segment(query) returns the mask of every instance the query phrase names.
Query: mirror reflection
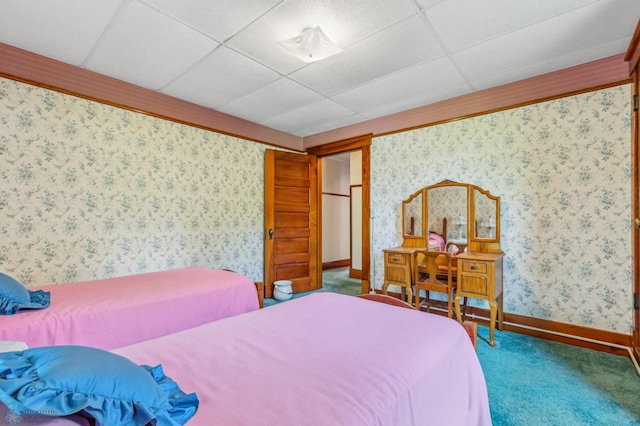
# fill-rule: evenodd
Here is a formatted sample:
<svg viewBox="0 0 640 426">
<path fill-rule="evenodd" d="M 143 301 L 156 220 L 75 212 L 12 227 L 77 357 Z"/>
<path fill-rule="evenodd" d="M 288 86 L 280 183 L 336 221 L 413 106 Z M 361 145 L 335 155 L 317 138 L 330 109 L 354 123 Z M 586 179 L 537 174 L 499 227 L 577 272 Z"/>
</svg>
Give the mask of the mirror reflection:
<svg viewBox="0 0 640 426">
<path fill-rule="evenodd" d="M 421 191 L 403 203 L 404 219 L 404 234 L 410 236 L 422 236 L 423 222 L 422 214 L 423 208 L 423 196 Z"/>
<path fill-rule="evenodd" d="M 446 243 L 453 243 L 466 246 L 467 242 L 468 224 L 467 189 L 467 185 L 461 186 L 454 185 L 431 188 L 427 191 L 428 209 L 428 223 L 430 233 L 439 234 Z M 430 234 L 430 239 L 435 239 L 434 236 Z"/>
<path fill-rule="evenodd" d="M 480 251 L 500 251 L 500 198 L 475 185 L 446 180 L 434 185 L 422 188 L 402 202 L 403 247 L 437 247 L 442 251 L 453 253 L 471 250 Z"/>
<path fill-rule="evenodd" d="M 476 189 L 474 189 L 474 193 L 476 230 L 475 236 L 478 238 L 489 239 L 495 239 L 497 234 L 497 225 L 496 221 L 497 203 L 495 199 L 491 199 L 487 195 Z"/>
</svg>

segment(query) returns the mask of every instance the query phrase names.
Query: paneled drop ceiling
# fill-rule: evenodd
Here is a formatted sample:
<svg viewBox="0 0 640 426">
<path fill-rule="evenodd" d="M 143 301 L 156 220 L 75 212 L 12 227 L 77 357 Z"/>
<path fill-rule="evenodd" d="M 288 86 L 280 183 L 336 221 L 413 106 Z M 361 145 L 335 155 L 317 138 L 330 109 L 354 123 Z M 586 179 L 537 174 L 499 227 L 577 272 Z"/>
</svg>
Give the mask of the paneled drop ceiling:
<svg viewBox="0 0 640 426">
<path fill-rule="evenodd" d="M 295 135 L 303 137 L 626 52 L 640 15 L 640 0 L 180 0 L 3 0 L 0 16 L 0 42 L 188 101 Z M 307 64 L 291 55 L 276 42 L 296 36 L 304 29 L 318 25 L 344 52 L 323 61 Z"/>
</svg>

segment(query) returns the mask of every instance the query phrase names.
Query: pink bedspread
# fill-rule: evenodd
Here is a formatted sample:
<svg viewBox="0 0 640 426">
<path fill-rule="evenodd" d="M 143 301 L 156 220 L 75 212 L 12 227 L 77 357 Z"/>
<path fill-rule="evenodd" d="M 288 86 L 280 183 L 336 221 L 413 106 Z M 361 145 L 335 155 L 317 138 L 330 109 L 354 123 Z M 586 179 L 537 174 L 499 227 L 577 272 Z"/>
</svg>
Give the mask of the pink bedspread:
<svg viewBox="0 0 640 426">
<path fill-rule="evenodd" d="M 255 284 L 248 278 L 234 272 L 197 267 L 99 280 L 38 287 L 51 293 L 51 303 L 48 308 L 40 310 L 26 310 L 0 318 L 0 340 L 23 341 L 30 347 L 67 344 L 76 344 L 111 349 L 154 338 L 227 317 L 258 309 L 258 300 Z"/>
<path fill-rule="evenodd" d="M 174 379 L 185 392 L 197 392 L 201 406 L 189 425 L 426 425 L 491 425 L 486 384 L 478 359 L 467 334 L 457 322 L 444 317 L 334 293 L 317 293 L 311 295 L 160 338 L 114 350 L 138 363 L 152 365 L 162 364 L 166 374 Z"/>
<path fill-rule="evenodd" d="M 0 425 L 27 425 L 34 424 L 52 426 L 90 426 L 89 421 L 79 415 L 73 415 L 62 417 L 52 417 L 42 414 L 36 412 L 32 413 L 17 413 L 12 410 L 9 410 L 7 406 L 0 402 Z"/>
</svg>

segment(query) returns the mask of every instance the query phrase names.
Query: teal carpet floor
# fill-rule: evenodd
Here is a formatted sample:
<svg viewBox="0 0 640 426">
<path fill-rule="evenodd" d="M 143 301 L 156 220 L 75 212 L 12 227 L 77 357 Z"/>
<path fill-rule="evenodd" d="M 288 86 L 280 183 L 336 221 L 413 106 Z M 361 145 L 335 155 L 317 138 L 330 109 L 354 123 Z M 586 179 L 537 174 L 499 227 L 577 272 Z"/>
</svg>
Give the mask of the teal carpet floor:
<svg viewBox="0 0 640 426">
<path fill-rule="evenodd" d="M 505 331 L 496 331 L 496 349 L 488 346 L 489 327 L 479 327 L 478 355 L 486 378 L 493 422 L 495 426 L 569 426 L 598 425 L 607 426 L 640 425 L 640 376 L 631 359 L 615 355 Z"/>
<path fill-rule="evenodd" d="M 342 294 L 353 295 L 361 294 L 361 280 L 349 278 L 348 274 L 349 270 L 348 266 L 341 268 L 336 268 L 323 271 L 323 287 L 317 292 L 333 292 Z M 273 305 L 281 302 L 271 298 L 264 298 L 264 305 L 265 307 Z M 294 293 L 293 298 L 303 297 L 314 292 L 305 292 L 303 293 Z"/>
<path fill-rule="evenodd" d="M 629 358 L 610 354 L 510 332 L 496 330 L 495 340 L 498 347 L 488 346 L 489 334 L 488 327 L 479 326 L 478 356 L 486 379 L 493 425 L 496 426 L 640 426 L 640 375 Z M 352 295 L 360 294 L 360 280 L 348 279 L 348 268 L 340 268 L 323 272 L 323 290 Z M 265 306 L 281 303 L 271 299 L 265 299 Z M 293 298 L 302 297 L 310 293 L 294 294 Z"/>
</svg>

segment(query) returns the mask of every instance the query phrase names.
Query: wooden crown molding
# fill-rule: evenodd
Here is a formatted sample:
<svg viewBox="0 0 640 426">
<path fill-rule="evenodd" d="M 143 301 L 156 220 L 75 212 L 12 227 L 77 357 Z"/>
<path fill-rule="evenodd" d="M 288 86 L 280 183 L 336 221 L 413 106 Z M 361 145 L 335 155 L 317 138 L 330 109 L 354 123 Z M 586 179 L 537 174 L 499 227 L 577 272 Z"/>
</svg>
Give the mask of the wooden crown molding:
<svg viewBox="0 0 640 426">
<path fill-rule="evenodd" d="M 471 117 L 554 99 L 566 96 L 631 82 L 625 61 L 622 54 L 615 56 L 500 86 L 439 102 L 318 134 L 304 137 L 304 147 L 308 152 L 312 147 L 365 134 L 372 134 L 376 137 Z"/>
<path fill-rule="evenodd" d="M 0 42 L 0 76 L 33 85 L 117 107 L 240 138 L 294 150 L 302 151 L 302 138 L 185 101 L 55 60 L 4 44 Z"/>
<path fill-rule="evenodd" d="M 570 68 L 470 94 L 360 123 L 302 138 L 219 112 L 115 79 L 0 43 L 0 76 L 79 97 L 216 132 L 270 145 L 303 152 L 317 146 L 365 135 L 381 136 L 525 105 L 569 95 L 630 82 L 629 68 L 624 59 L 628 57 L 636 63 L 640 55 L 638 28 L 632 41 L 635 48 L 630 47 L 626 55 L 619 55 Z"/>
<path fill-rule="evenodd" d="M 639 20 L 626 53 L 624 57 L 624 60 L 629 63 L 629 74 L 632 74 L 636 68 L 640 67 L 640 18 Z"/>
</svg>

